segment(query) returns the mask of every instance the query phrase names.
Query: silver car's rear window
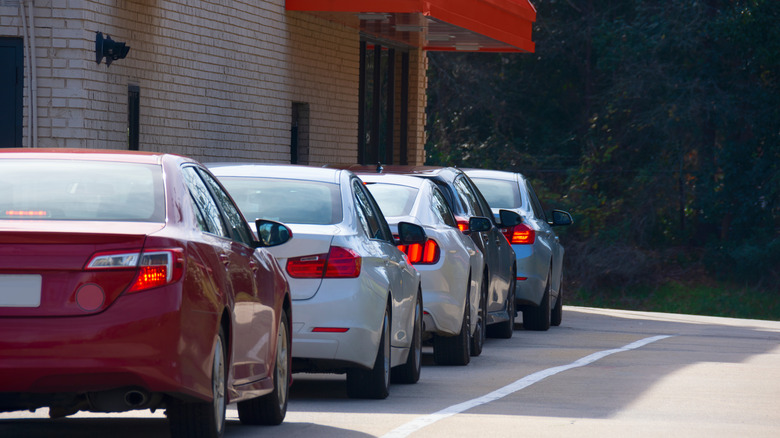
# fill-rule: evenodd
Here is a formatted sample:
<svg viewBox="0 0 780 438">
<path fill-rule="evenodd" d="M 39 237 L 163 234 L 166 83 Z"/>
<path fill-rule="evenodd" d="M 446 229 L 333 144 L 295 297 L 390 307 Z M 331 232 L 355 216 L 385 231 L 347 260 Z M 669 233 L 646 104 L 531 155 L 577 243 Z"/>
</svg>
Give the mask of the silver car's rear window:
<svg viewBox="0 0 780 438">
<path fill-rule="evenodd" d="M 161 166 L 135 163 L 76 160 L 5 159 L 0 161 L 0 219 L 114 221 L 165 222 L 165 206 Z"/>
<path fill-rule="evenodd" d="M 366 186 L 374 197 L 383 213 L 386 217 L 403 216 L 409 215 L 413 206 L 418 193 L 418 189 L 410 187 L 390 184 L 372 183 L 368 183 Z"/>
<path fill-rule="evenodd" d="M 230 177 L 224 176 L 219 178 L 222 183 L 234 199 L 245 217 L 251 222 L 259 218 L 294 224 L 310 224 L 323 225 L 340 223 L 342 219 L 342 208 L 340 190 L 337 184 L 314 181 L 283 179 L 243 177 Z"/>
<path fill-rule="evenodd" d="M 522 203 L 517 185 L 514 181 L 490 179 L 478 178 L 471 177 L 471 180 L 475 183 L 487 202 L 491 208 L 500 208 L 509 209 L 522 207 Z"/>
</svg>

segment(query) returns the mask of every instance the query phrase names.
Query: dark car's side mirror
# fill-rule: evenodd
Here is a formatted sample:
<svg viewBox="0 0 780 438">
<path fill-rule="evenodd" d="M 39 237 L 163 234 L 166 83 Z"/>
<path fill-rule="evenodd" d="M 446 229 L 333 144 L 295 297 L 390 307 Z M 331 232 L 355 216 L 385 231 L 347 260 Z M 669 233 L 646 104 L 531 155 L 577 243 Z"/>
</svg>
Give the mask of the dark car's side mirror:
<svg viewBox="0 0 780 438">
<path fill-rule="evenodd" d="M 566 226 L 570 225 L 574 223 L 572 216 L 568 212 L 560 210 L 552 210 L 552 221 L 549 222 L 551 226 Z"/>
<path fill-rule="evenodd" d="M 424 229 L 419 225 L 406 222 L 398 222 L 398 234 L 400 243 L 405 245 L 417 243 L 422 244 L 426 241 L 427 238 Z"/>
<path fill-rule="evenodd" d="M 280 245 L 289 241 L 292 237 L 292 232 L 289 227 L 279 222 L 263 219 L 257 219 L 255 222 L 260 247 L 271 247 Z"/>
<path fill-rule="evenodd" d="M 517 212 L 509 210 L 500 210 L 499 215 L 502 228 L 508 228 L 513 227 L 523 222 L 522 217 Z"/>
<path fill-rule="evenodd" d="M 484 232 L 488 231 L 492 228 L 492 224 L 490 219 L 485 217 L 471 217 L 469 220 L 469 227 L 468 232 Z"/>
</svg>

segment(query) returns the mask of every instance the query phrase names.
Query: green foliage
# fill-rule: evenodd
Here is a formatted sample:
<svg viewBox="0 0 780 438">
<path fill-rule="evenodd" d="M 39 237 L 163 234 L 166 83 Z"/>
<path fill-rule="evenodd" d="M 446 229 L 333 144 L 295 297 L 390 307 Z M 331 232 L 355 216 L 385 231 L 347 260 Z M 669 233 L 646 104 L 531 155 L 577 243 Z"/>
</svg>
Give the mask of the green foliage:
<svg viewBox="0 0 780 438">
<path fill-rule="evenodd" d="M 731 285 L 727 283 L 705 284 L 689 284 L 671 282 L 655 287 L 639 287 L 628 290 L 620 289 L 603 290 L 595 292 L 580 289 L 566 295 L 568 304 L 573 305 L 659 312 L 703 315 L 753 319 L 780 320 L 780 296 L 776 293 L 768 293 L 760 289 Z"/>
<path fill-rule="evenodd" d="M 656 278 L 640 280 L 655 284 L 665 281 L 668 247 L 719 277 L 767 285 L 780 282 L 780 255 L 776 250 L 780 232 L 780 30 L 780 2 L 773 0 L 684 0 L 676 2 L 641 0 L 551 0 L 539 3 L 534 35 L 537 49 L 535 54 L 430 54 L 427 163 L 520 171 L 534 179 L 547 204 L 571 210 L 577 222 L 566 234 L 567 258 L 573 258 L 567 274 L 576 285 L 632 284 L 628 273 L 639 272 Z M 634 254 L 633 261 L 645 265 L 635 270 L 613 254 Z M 592 252 L 599 247 L 615 247 L 596 262 Z"/>
</svg>

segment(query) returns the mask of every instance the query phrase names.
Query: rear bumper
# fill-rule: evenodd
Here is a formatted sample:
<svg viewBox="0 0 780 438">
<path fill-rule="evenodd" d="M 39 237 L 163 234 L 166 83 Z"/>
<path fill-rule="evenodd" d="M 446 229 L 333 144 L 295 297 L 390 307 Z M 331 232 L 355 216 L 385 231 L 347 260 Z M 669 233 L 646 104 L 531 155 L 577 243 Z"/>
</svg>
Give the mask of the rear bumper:
<svg viewBox="0 0 780 438">
<path fill-rule="evenodd" d="M 516 255 L 517 277 L 526 279 L 516 281 L 515 288 L 516 305 L 539 305 L 543 296 L 547 278 L 547 273 L 549 269 L 549 261 L 540 262 L 534 253 L 534 245 L 512 245 Z"/>
<path fill-rule="evenodd" d="M 161 288 L 118 298 L 107 310 L 99 314 L 80 317 L 50 317 L 0 318 L 0 390 L 4 393 L 80 393 L 105 391 L 118 388 L 135 387 L 154 393 L 173 393 L 205 399 L 211 398 L 209 364 L 201 358 L 210 358 L 209 352 L 202 351 L 205 345 L 211 346 L 211 339 L 194 343 L 194 338 L 182 336 L 182 322 L 203 324 L 203 332 L 212 331 L 204 318 L 207 314 L 203 312 L 182 312 L 180 294 L 176 288 Z"/>
<path fill-rule="evenodd" d="M 305 300 L 293 300 L 293 311 L 294 315 L 292 353 L 293 359 L 305 359 L 297 363 L 313 364 L 312 369 L 298 369 L 295 371 L 316 371 L 330 364 L 342 364 L 348 367 L 353 366 L 371 368 L 376 358 L 386 304 L 386 298 L 362 289 L 358 280 L 325 280 L 317 293 L 313 298 Z M 346 332 L 315 332 L 314 329 L 346 329 Z"/>
</svg>

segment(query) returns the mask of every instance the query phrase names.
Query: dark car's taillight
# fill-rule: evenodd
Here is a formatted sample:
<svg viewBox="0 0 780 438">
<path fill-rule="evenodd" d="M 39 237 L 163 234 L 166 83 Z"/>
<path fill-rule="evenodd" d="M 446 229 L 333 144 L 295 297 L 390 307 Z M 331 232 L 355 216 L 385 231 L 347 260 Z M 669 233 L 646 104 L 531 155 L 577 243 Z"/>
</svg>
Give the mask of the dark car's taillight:
<svg viewBox="0 0 780 438">
<path fill-rule="evenodd" d="M 287 273 L 294 278 L 355 278 L 360 275 L 361 267 L 361 257 L 355 252 L 349 249 L 335 246 L 331 246 L 327 254 L 319 254 L 288 258 L 286 266 Z"/>
<path fill-rule="evenodd" d="M 408 245 L 398 245 L 398 249 L 405 253 L 412 264 L 435 264 L 439 261 L 440 255 L 440 248 L 436 241 L 431 239 L 429 239 L 423 244 L 416 243 Z"/>
<path fill-rule="evenodd" d="M 138 273 L 127 291 L 136 292 L 162 286 L 176 282 L 182 277 L 184 270 L 184 250 L 179 248 L 171 249 L 154 249 L 137 252 L 103 252 L 95 254 L 87 264 L 86 270 L 129 269 L 136 269 Z"/>
<path fill-rule="evenodd" d="M 502 230 L 506 238 L 510 244 L 533 244 L 535 241 L 535 231 L 526 224 L 522 223 Z"/>
</svg>

